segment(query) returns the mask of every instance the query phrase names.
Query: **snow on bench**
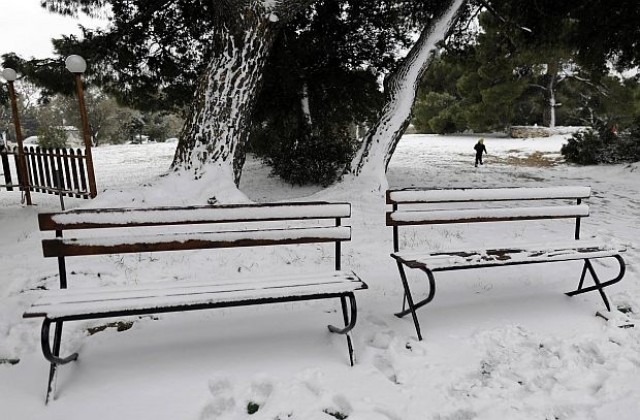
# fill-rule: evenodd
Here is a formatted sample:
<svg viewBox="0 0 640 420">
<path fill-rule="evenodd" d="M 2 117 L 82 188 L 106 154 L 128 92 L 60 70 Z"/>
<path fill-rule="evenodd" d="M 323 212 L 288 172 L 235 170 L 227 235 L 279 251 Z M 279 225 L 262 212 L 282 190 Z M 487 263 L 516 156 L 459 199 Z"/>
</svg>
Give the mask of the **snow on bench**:
<svg viewBox="0 0 640 420">
<path fill-rule="evenodd" d="M 464 209 L 462 210 L 441 210 L 419 211 L 414 210 L 398 211 L 388 213 L 387 225 L 407 225 L 430 224 L 461 223 L 506 221 L 513 220 L 531 220 L 576 217 L 585 217 L 589 216 L 589 207 L 585 203 L 580 205 L 564 206 L 540 206 L 517 208 Z"/>
<path fill-rule="evenodd" d="M 187 311 L 197 309 L 201 306 L 212 307 L 234 306 L 238 303 L 247 302 L 256 302 L 283 298 L 296 297 L 302 299 L 308 297 L 337 297 L 346 292 L 362 289 L 362 281 L 353 272 L 332 271 L 291 277 L 281 276 L 256 277 L 249 280 L 219 284 L 204 282 L 159 283 L 127 287 L 103 287 L 99 289 L 82 289 L 78 290 L 64 289 L 49 293 L 36 300 L 24 314 L 24 318 L 45 317 L 52 321 L 61 320 L 76 320 L 109 317 L 113 314 L 126 315 L 138 315 L 154 308 L 161 312 Z"/>
<path fill-rule="evenodd" d="M 42 240 L 44 257 L 57 257 L 59 262 L 60 290 L 43 290 L 23 316 L 27 318 L 43 318 L 41 340 L 43 354 L 51 364 L 46 400 L 50 396 L 57 366 L 77 359 L 77 352 L 64 358 L 59 356 L 63 322 L 70 321 L 188 311 L 214 308 L 332 298 L 339 299 L 345 327 L 328 326 L 331 332 L 346 335 L 350 361 L 353 366 L 353 351 L 350 333 L 356 324 L 357 312 L 354 292 L 368 287 L 355 273 L 341 271 L 341 243 L 351 239 L 351 228 L 341 224 L 351 214 L 350 203 L 301 202 L 214 206 L 84 209 L 38 215 L 41 231 L 55 231 L 56 238 Z M 333 242 L 335 262 L 333 271 L 318 271 L 313 267 L 313 273 L 291 274 L 247 277 L 231 280 L 217 279 L 204 282 L 173 282 L 126 286 L 67 289 L 66 257 L 131 253 L 200 250 L 238 247 L 311 244 Z M 52 322 L 56 326 L 52 349 L 49 336 Z"/>
<path fill-rule="evenodd" d="M 526 200 L 571 199 L 584 199 L 590 197 L 591 187 L 536 187 L 534 188 L 507 188 L 439 189 L 435 190 L 431 189 L 410 188 L 399 190 L 387 190 L 387 204 L 463 202 L 509 201 Z"/>
<path fill-rule="evenodd" d="M 511 265 L 526 263 L 578 260 L 586 259 L 612 257 L 624 251 L 624 248 L 598 238 L 592 238 L 587 240 L 545 243 L 520 243 L 516 246 L 485 249 L 481 249 L 430 251 L 406 251 L 393 253 L 392 256 L 407 266 L 413 268 L 426 267 L 433 272 L 466 268 Z"/>
<path fill-rule="evenodd" d="M 395 314 L 400 317 L 412 314 L 418 337 L 422 339 L 419 323 L 415 311 L 430 302 L 435 294 L 435 280 L 433 272 L 488 267 L 579 260 L 584 260 L 583 270 L 577 289 L 566 294 L 571 296 L 592 291 L 599 292 L 608 311 L 611 307 L 603 289 L 620 281 L 625 274 L 625 264 L 620 254 L 625 251 L 624 247 L 599 239 L 579 240 L 581 218 L 589 216 L 589 207 L 581 201 L 588 198 L 591 191 L 589 187 L 550 187 L 546 188 L 501 188 L 433 190 L 421 189 L 387 190 L 387 203 L 392 205 L 392 210 L 386 213 L 386 223 L 393 228 L 394 252 L 390 255 L 396 260 L 408 307 Z M 482 222 L 533 221 L 544 219 L 575 219 L 575 233 L 573 241 L 555 241 L 544 243 L 511 243 L 488 249 L 471 248 L 467 249 L 413 249 L 399 251 L 399 226 L 453 224 L 470 224 Z M 427 297 L 417 302 L 413 300 L 404 267 L 421 270 L 427 275 L 429 290 Z M 619 263 L 620 271 L 615 278 L 601 283 L 590 260 L 613 257 Z M 587 270 L 591 275 L 596 285 L 583 288 Z M 531 200 L 552 202 L 544 205 L 529 205 Z M 573 205 L 564 204 L 566 200 L 576 201 Z M 445 204 L 447 208 L 432 208 Z"/>
<path fill-rule="evenodd" d="M 91 229 L 95 228 L 155 226 L 189 224 L 189 225 L 202 224 L 261 221 L 320 219 L 330 219 L 350 217 L 350 203 L 296 202 L 291 203 L 268 203 L 237 205 L 223 205 L 213 206 L 209 205 L 182 207 L 128 208 L 81 209 L 59 213 L 39 214 L 39 220 L 40 230 L 79 229 Z"/>
</svg>

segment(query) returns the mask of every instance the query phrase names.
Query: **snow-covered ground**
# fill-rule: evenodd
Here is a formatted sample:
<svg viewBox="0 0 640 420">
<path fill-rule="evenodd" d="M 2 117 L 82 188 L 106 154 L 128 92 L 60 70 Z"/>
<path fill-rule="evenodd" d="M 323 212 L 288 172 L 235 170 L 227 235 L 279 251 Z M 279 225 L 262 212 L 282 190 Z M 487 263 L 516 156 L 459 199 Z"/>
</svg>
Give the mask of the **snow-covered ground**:
<svg viewBox="0 0 640 420">
<path fill-rule="evenodd" d="M 48 367 L 39 349 L 39 323 L 21 318 L 36 289 L 57 287 L 57 261 L 43 258 L 39 241 L 45 236 L 38 231 L 36 213 L 59 210 L 58 197 L 33 193 L 34 207 L 20 206 L 20 193 L 0 191 L 0 414 L 1 419 L 172 419 L 349 420 L 594 419 L 638 419 L 640 408 L 640 164 L 577 168 L 563 163 L 559 151 L 567 135 L 535 139 L 484 138 L 489 153 L 482 168 L 473 168 L 473 148 L 477 136 L 404 136 L 388 168 L 389 186 L 462 187 L 591 185 L 591 216 L 583 221 L 582 234 L 614 237 L 627 245 L 627 274 L 621 283 L 607 290 L 614 305 L 631 311 L 625 315 L 616 310 L 610 322 L 594 315 L 605 308 L 597 293 L 568 298 L 561 293 L 575 287 L 580 274 L 581 263 L 560 263 L 440 273 L 435 301 L 418 311 L 425 339 L 418 343 L 411 319 L 397 319 L 391 314 L 401 306 L 401 286 L 391 253 L 391 230 L 385 227 L 382 207 L 367 203 L 354 205 L 353 242 L 344 246 L 344 268 L 355 270 L 371 289 L 358 293 L 359 317 L 354 333 L 357 364 L 350 368 L 344 337 L 328 333 L 325 326 L 341 320 L 336 303 L 325 301 L 218 310 L 133 319 L 132 328 L 119 332 L 114 326 L 90 335 L 87 328 L 105 325 L 106 321 L 66 323 L 62 354 L 79 351 L 79 361 L 60 367 L 55 401 L 43 405 Z M 328 252 L 312 245 L 283 250 L 234 250 L 69 259 L 70 287 L 138 283 L 275 271 L 283 267 L 303 271 L 332 266 Z M 133 206 L 131 193 L 115 194 L 153 181 L 170 163 L 176 144 L 105 146 L 93 150 L 100 196 L 93 202 L 65 199 L 68 209 L 85 205 Z M 567 220 L 544 223 L 507 223 L 408 229 L 402 246 L 464 246 L 550 235 L 571 239 L 574 225 Z M 270 176 L 259 161 L 248 159 L 240 188 L 254 201 L 303 200 L 319 190 L 314 187 L 291 187 Z M 598 272 L 616 274 L 612 263 L 596 263 Z M 634 328 L 618 328 L 629 321 L 637 323 Z M 259 410 L 249 415 L 248 404 Z"/>
</svg>

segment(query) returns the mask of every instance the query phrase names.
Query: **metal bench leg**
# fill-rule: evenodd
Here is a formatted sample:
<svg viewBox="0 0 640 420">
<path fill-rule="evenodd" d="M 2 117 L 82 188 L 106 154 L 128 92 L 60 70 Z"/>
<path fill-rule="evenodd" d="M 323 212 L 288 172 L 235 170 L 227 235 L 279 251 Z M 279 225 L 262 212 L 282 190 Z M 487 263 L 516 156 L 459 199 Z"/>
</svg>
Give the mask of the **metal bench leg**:
<svg viewBox="0 0 640 420">
<path fill-rule="evenodd" d="M 583 265 L 583 267 L 580 279 L 578 286 L 576 290 L 578 290 L 582 289 L 585 277 L 586 277 L 586 275 L 588 267 L 591 264 L 588 264 L 588 260 L 585 260 L 585 262 Z"/>
<path fill-rule="evenodd" d="M 406 279 L 406 275 L 402 264 L 400 261 L 396 261 L 397 266 L 402 280 L 402 277 Z M 403 295 L 402 310 L 398 313 L 402 313 L 406 311 L 407 307 L 407 298 L 406 289 L 405 287 L 405 292 Z M 404 280 L 403 282 L 403 289 L 404 287 Z"/>
<path fill-rule="evenodd" d="M 429 293 L 426 298 L 416 303 L 415 304 L 409 287 L 407 278 L 403 268 L 399 262 L 398 264 L 401 278 L 405 292 L 405 297 L 409 307 L 395 314 L 398 317 L 403 317 L 410 313 L 411 313 L 419 340 L 422 340 L 422 337 L 418 319 L 416 314 L 416 310 L 430 302 L 434 297 L 436 288 L 435 287 L 435 280 L 433 274 L 429 269 L 422 267 L 420 268 L 426 273 L 429 283 Z"/>
<path fill-rule="evenodd" d="M 573 291 L 566 293 L 567 296 L 573 296 L 579 294 L 586 293 L 591 291 L 598 290 L 608 311 L 611 310 L 609 302 L 604 290 L 604 288 L 619 282 L 623 277 L 626 271 L 626 264 L 620 255 L 612 256 L 618 261 L 620 268 L 618 275 L 614 278 L 605 282 L 600 282 L 600 281 L 590 260 L 585 259 L 585 263 L 583 269 L 580 281 L 577 289 Z M 595 285 L 590 287 L 582 288 L 587 269 L 589 271 L 594 281 Z"/>
<path fill-rule="evenodd" d="M 47 404 L 53 391 L 53 383 L 56 375 L 57 365 L 64 364 L 77 360 L 79 354 L 75 353 L 65 358 L 60 358 L 59 355 L 61 342 L 63 322 L 61 321 L 57 321 L 55 327 L 53 349 L 53 351 L 50 346 L 50 327 L 52 321 L 47 318 L 45 318 L 42 325 L 41 334 L 41 344 L 44 357 L 51 363 L 50 368 L 45 404 Z"/>
<path fill-rule="evenodd" d="M 355 297 L 352 292 L 347 295 L 349 299 L 350 305 L 350 315 L 347 309 L 346 296 L 341 296 L 340 298 L 345 328 L 338 328 L 332 325 L 327 325 L 330 332 L 341 334 L 345 334 L 346 336 L 351 366 L 354 366 L 354 355 L 351 337 L 349 333 L 355 326 L 357 319 L 357 309 Z"/>
</svg>

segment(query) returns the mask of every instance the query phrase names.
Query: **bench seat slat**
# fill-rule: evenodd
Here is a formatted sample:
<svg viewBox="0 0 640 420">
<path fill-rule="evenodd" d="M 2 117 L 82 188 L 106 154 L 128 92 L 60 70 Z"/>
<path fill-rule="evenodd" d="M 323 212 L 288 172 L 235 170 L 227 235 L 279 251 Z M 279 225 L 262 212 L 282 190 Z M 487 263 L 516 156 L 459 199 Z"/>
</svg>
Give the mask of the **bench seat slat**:
<svg viewBox="0 0 640 420">
<path fill-rule="evenodd" d="M 69 211 L 62 213 L 45 213 L 39 214 L 39 220 L 40 230 L 89 229 L 123 227 L 174 225 L 263 221 L 318 219 L 345 218 L 350 217 L 351 210 L 349 203 L 330 203 L 312 202 L 310 203 L 280 203 L 210 206 L 139 208 L 82 209 Z"/>
<path fill-rule="evenodd" d="M 173 281 L 153 282 L 142 284 L 115 286 L 108 286 L 68 289 L 55 289 L 43 291 L 38 303 L 56 303 L 63 302 L 69 299 L 75 299 L 77 295 L 87 299 L 101 300 L 105 298 L 112 299 L 128 296 L 132 294 L 155 295 L 172 294 L 174 289 L 184 290 L 189 289 L 206 289 L 212 291 L 238 290 L 243 289 L 247 290 L 274 285 L 285 284 L 308 284 L 320 282 L 336 282 L 348 279 L 359 279 L 354 273 L 343 271 L 332 271 L 307 274 L 257 276 L 253 277 L 228 280 L 215 278 L 215 282 L 209 281 Z"/>
<path fill-rule="evenodd" d="M 456 210 L 412 210 L 387 212 L 387 225 L 392 226 L 428 224 L 438 224 L 507 221 L 583 217 L 587 217 L 589 213 L 589 206 L 585 204 L 578 205 L 501 208 L 464 209 Z"/>
<path fill-rule="evenodd" d="M 425 189 L 417 189 L 389 190 L 387 193 L 387 204 L 414 203 L 435 203 L 458 202 L 495 201 L 530 200 L 559 199 L 578 199 L 589 198 L 591 191 L 591 187 L 540 187 L 536 188 L 484 188 L 462 189 L 445 189 L 441 190 Z"/>
<path fill-rule="evenodd" d="M 351 228 L 347 226 L 324 227 L 280 229 L 247 230 L 241 231 L 173 233 L 169 234 L 158 234 L 62 239 L 64 238 L 42 240 L 43 253 L 45 257 L 93 255 L 186 250 L 273 245 L 294 244 L 321 242 L 348 241 L 351 237 Z"/>
<path fill-rule="evenodd" d="M 365 284 L 352 272 L 340 272 L 332 271 L 327 273 L 319 273 L 309 276 L 288 277 L 282 278 L 266 277 L 253 282 L 244 282 L 226 285 L 197 283 L 168 288 L 133 287 L 128 290 L 117 288 L 113 291 L 108 287 L 102 287 L 96 290 L 90 289 L 81 294 L 80 289 L 67 294 L 65 290 L 59 290 L 55 293 L 41 292 L 42 297 L 32 304 L 31 308 L 23 314 L 25 318 L 41 317 L 45 316 L 52 320 L 73 317 L 99 317 L 129 311 L 162 309 L 166 311 L 173 308 L 179 310 L 198 305 L 212 305 L 248 301 L 256 301 L 281 297 L 289 300 L 294 297 L 341 294 L 367 288 Z"/>
<path fill-rule="evenodd" d="M 475 267 L 508 265 L 527 263 L 578 260 L 590 258 L 603 258 L 617 255 L 626 250 L 622 247 L 615 246 L 596 239 L 563 243 L 541 244 L 520 244 L 508 247 L 489 249 L 445 250 L 429 252 L 400 252 L 392 254 L 394 258 L 413 268 L 426 267 L 433 271 L 443 271 L 451 269 L 471 268 Z"/>
</svg>

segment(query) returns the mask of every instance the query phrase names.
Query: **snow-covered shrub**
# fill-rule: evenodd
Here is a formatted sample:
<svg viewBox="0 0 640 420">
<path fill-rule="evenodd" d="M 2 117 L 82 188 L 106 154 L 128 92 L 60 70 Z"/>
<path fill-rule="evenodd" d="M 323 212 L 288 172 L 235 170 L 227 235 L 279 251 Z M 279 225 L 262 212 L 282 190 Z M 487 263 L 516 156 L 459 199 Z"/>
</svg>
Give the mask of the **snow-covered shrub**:
<svg viewBox="0 0 640 420">
<path fill-rule="evenodd" d="M 568 162 L 584 165 L 595 164 L 610 163 L 633 162 L 640 161 L 640 118 L 633 123 L 629 130 L 624 130 L 619 132 L 609 124 L 601 121 L 596 122 L 591 129 L 575 133 L 562 148 L 561 152 Z"/>
</svg>

